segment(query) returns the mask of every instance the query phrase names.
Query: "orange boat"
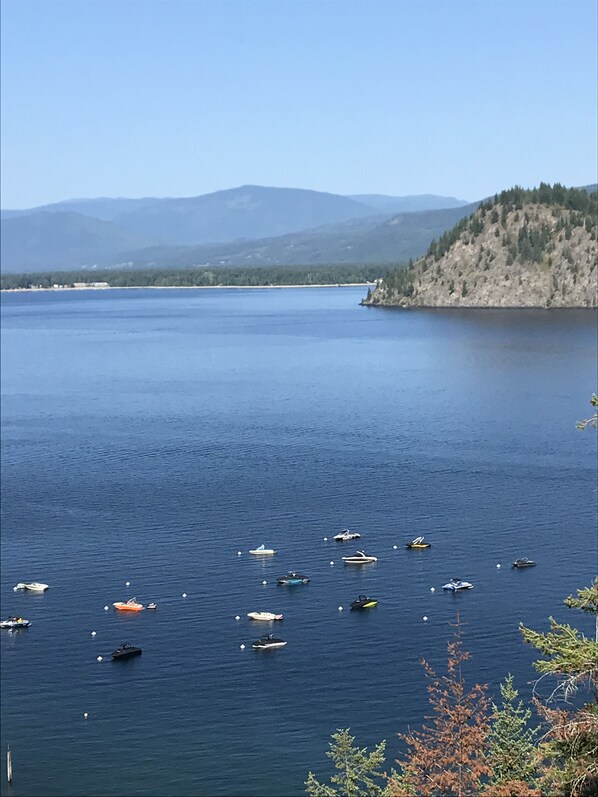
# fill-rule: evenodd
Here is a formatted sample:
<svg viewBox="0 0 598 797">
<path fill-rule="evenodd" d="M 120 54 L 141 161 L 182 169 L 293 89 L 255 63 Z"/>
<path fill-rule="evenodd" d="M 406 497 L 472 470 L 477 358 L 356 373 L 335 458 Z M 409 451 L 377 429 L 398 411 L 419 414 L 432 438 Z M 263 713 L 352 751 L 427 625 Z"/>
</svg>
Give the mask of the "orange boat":
<svg viewBox="0 0 598 797">
<path fill-rule="evenodd" d="M 132 598 L 125 602 L 118 602 L 112 603 L 115 609 L 123 611 L 138 612 L 144 609 L 144 606 L 136 601 L 136 598 Z"/>
</svg>

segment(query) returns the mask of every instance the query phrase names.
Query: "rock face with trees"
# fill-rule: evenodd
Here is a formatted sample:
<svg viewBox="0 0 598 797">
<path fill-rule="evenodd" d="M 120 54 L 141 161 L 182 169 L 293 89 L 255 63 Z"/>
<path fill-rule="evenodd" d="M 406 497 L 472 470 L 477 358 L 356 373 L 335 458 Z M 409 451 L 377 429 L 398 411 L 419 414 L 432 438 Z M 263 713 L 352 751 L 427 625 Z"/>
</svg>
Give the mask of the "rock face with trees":
<svg viewBox="0 0 598 797">
<path fill-rule="evenodd" d="M 362 303 L 368 305 L 415 307 L 596 307 L 597 269 L 598 194 L 581 189 L 568 189 L 558 184 L 552 186 L 542 183 L 537 189 L 527 190 L 518 187 L 508 190 L 481 204 L 477 210 L 431 244 L 426 255 L 404 268 L 390 271 Z"/>
</svg>

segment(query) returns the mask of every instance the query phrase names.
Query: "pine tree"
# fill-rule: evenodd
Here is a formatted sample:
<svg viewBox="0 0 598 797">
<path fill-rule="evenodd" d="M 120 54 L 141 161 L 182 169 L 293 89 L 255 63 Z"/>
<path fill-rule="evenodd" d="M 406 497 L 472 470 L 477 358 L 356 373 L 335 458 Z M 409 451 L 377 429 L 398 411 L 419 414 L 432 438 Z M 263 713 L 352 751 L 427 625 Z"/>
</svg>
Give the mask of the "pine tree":
<svg viewBox="0 0 598 797">
<path fill-rule="evenodd" d="M 367 753 L 366 748 L 360 749 L 354 745 L 355 737 L 351 736 L 348 729 L 340 729 L 331 736 L 330 749 L 326 754 L 333 762 L 335 767 L 338 772 L 331 777 L 331 783 L 339 787 L 329 786 L 319 782 L 310 770 L 305 786 L 309 797 L 382 797 L 385 793 L 385 787 L 378 784 L 375 779 L 382 780 L 385 776 L 379 769 L 385 761 L 385 740 L 377 745 L 371 753 Z"/>
<path fill-rule="evenodd" d="M 512 781 L 518 781 L 531 785 L 535 774 L 537 758 L 534 739 L 539 730 L 527 727 L 532 711 L 523 707 L 523 701 L 516 702 L 519 693 L 513 684 L 513 676 L 509 675 L 504 683 L 500 685 L 502 702 L 500 707 L 495 704 L 492 705 L 491 725 L 488 760 L 493 773 L 489 782 L 494 785 L 502 785 Z"/>
<path fill-rule="evenodd" d="M 552 793 L 574 797 L 598 793 L 598 642 L 587 637 L 567 624 L 560 624 L 550 617 L 551 629 L 548 633 L 539 633 L 521 626 L 524 639 L 543 653 L 547 658 L 536 662 L 534 666 L 541 673 L 555 676 L 558 680 L 552 699 L 560 697 L 566 700 L 581 687 L 594 694 L 594 701 L 575 709 L 552 708 L 536 699 L 537 710 L 548 725 L 548 729 L 540 746 L 540 751 L 547 765 L 542 782 Z M 570 607 L 598 614 L 598 578 L 592 586 L 578 591 L 578 597 L 571 596 L 564 601 Z"/>
<path fill-rule="evenodd" d="M 468 692 L 462 672 L 462 665 L 471 655 L 463 649 L 458 630 L 456 640 L 448 644 L 448 675 L 439 676 L 427 663 L 422 662 L 429 681 L 428 688 L 432 725 L 424 725 L 422 730 L 398 735 L 408 744 L 409 752 L 406 758 L 397 762 L 401 768 L 401 776 L 389 780 L 389 793 L 394 797 L 412 792 L 418 795 L 440 794 L 444 797 L 461 797 L 479 793 L 483 778 L 491 774 L 485 753 L 489 729 L 488 700 L 485 685 L 476 684 Z"/>
</svg>

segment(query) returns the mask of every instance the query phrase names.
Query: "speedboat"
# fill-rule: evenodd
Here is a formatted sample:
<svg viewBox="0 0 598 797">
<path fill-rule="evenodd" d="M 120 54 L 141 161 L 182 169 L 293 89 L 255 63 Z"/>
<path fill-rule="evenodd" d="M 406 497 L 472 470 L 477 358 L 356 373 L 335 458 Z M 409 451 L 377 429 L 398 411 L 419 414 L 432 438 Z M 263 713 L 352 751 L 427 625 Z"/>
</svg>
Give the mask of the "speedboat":
<svg viewBox="0 0 598 797">
<path fill-rule="evenodd" d="M 457 579 L 451 579 L 447 584 L 443 585 L 443 589 L 447 590 L 456 591 L 472 589 L 474 585 L 469 582 L 463 580 Z"/>
<path fill-rule="evenodd" d="M 524 557 L 516 560 L 512 563 L 512 567 L 517 568 L 521 568 L 534 567 L 537 563 L 534 561 Z"/>
<path fill-rule="evenodd" d="M 372 563 L 377 561 L 377 557 L 371 556 L 366 555 L 363 551 L 357 551 L 354 555 L 346 557 L 342 557 L 342 560 L 347 564 L 357 564 L 359 565 L 368 563 Z"/>
<path fill-rule="evenodd" d="M 352 532 L 348 529 L 344 529 L 343 531 L 335 535 L 333 538 L 336 541 L 350 541 L 355 539 L 359 539 L 361 536 L 358 532 Z"/>
<path fill-rule="evenodd" d="M 377 599 L 369 597 L 363 595 L 359 595 L 357 599 L 353 601 L 350 605 L 351 610 L 360 610 L 375 607 L 378 603 Z"/>
<path fill-rule="evenodd" d="M 14 629 L 26 628 L 30 626 L 30 621 L 23 618 L 17 617 L 9 617 L 9 618 L 0 622 L 0 628 L 9 629 L 16 630 Z"/>
<path fill-rule="evenodd" d="M 280 585 L 295 585 L 308 583 L 310 580 L 310 578 L 304 575 L 299 574 L 295 572 L 288 572 L 287 575 L 279 577 L 276 582 Z"/>
<path fill-rule="evenodd" d="M 279 638 L 275 637 L 271 634 L 261 637 L 260 637 L 260 638 L 252 643 L 252 648 L 259 650 L 264 650 L 276 648 L 285 646 L 287 642 Z"/>
<path fill-rule="evenodd" d="M 23 589 L 36 592 L 42 592 L 48 589 L 49 585 L 43 583 L 35 582 L 23 583 L 25 582 L 19 582 L 14 588 L 14 590 L 18 590 Z"/>
<path fill-rule="evenodd" d="M 142 649 L 138 647 L 132 645 L 128 643 L 123 643 L 121 646 L 112 652 L 112 659 L 124 659 L 134 657 L 142 654 Z"/>
<path fill-rule="evenodd" d="M 114 608 L 121 611 L 138 612 L 143 610 L 144 606 L 136 601 L 136 598 L 132 598 L 125 602 L 114 602 L 113 604 Z"/>
<path fill-rule="evenodd" d="M 279 621 L 283 619 L 283 614 L 276 614 L 269 612 L 251 612 L 246 615 L 251 619 L 258 621 Z"/>
<path fill-rule="evenodd" d="M 249 554 L 256 556 L 269 556 L 274 555 L 278 552 L 273 549 L 267 548 L 262 544 L 257 548 L 249 551 Z"/>
<path fill-rule="evenodd" d="M 425 549 L 431 547 L 431 543 L 424 541 L 424 536 L 416 537 L 416 538 L 410 542 L 406 544 L 406 549 Z"/>
</svg>

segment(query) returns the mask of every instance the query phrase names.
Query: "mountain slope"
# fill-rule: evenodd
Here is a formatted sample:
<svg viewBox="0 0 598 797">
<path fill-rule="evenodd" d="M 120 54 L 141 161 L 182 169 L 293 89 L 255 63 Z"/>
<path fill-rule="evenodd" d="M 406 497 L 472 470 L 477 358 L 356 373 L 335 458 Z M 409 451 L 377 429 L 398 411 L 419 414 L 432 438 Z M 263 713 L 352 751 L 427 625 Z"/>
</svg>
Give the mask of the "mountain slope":
<svg viewBox="0 0 598 797">
<path fill-rule="evenodd" d="M 541 184 L 539 188 L 528 191 L 518 188 L 503 192 L 492 200 L 481 204 L 478 210 L 430 245 L 427 255 L 408 268 L 390 272 L 363 303 L 371 305 L 417 307 L 596 307 L 597 264 L 597 194 L 581 190 Z"/>
<path fill-rule="evenodd" d="M 427 194 L 407 196 L 391 196 L 376 194 L 364 194 L 362 195 L 350 195 L 349 198 L 369 206 L 381 213 L 391 213 L 395 214 L 428 210 L 437 210 L 460 207 L 468 205 L 467 201 L 458 199 L 454 197 L 447 197 Z"/>
<path fill-rule="evenodd" d="M 432 239 L 451 227 L 465 215 L 470 215 L 476 204 L 454 209 L 401 214 L 390 218 L 383 216 L 369 217 L 277 237 L 248 242 L 210 245 L 199 247 L 160 247 L 124 253 L 114 265 L 127 264 L 135 268 L 158 267 L 228 266 L 315 265 L 354 263 L 384 263 L 393 264 L 423 254 Z"/>
<path fill-rule="evenodd" d="M 375 214 L 372 208 L 342 196 L 300 189 L 272 188 L 257 186 L 244 186 L 197 197 L 165 201 L 121 214 L 114 219 L 122 226 L 143 235 L 152 235 L 163 242 L 177 245 L 209 243 L 268 237 Z"/>
<path fill-rule="evenodd" d="M 6 272 L 24 270 L 40 270 L 46 268 L 67 268 L 104 262 L 123 250 L 150 245 L 154 240 L 129 232 L 110 222 L 94 219 L 70 212 L 41 212 L 23 216 L 15 217 L 3 221 L 0 241 L 2 270 Z"/>
</svg>

